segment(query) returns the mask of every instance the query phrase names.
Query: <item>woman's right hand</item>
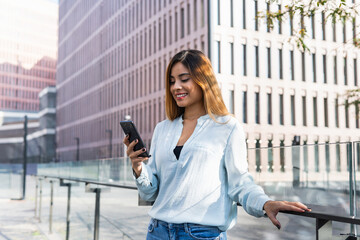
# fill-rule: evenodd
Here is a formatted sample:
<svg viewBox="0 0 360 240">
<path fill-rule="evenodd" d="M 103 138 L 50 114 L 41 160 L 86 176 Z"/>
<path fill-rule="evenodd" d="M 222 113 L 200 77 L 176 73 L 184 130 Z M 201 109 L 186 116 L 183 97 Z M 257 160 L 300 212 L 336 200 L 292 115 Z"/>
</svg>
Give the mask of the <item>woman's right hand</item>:
<svg viewBox="0 0 360 240">
<path fill-rule="evenodd" d="M 134 151 L 134 146 L 138 143 L 138 139 L 135 140 L 130 143 L 129 139 L 129 135 L 126 135 L 124 139 L 123 138 L 123 142 L 127 147 L 127 152 L 126 152 L 132 163 L 132 167 L 135 173 L 136 177 L 136 178 L 140 176 L 142 169 L 142 162 L 148 160 L 148 157 L 139 157 L 140 154 L 146 151 L 146 149 L 145 148 L 139 149 L 141 150 Z"/>
</svg>

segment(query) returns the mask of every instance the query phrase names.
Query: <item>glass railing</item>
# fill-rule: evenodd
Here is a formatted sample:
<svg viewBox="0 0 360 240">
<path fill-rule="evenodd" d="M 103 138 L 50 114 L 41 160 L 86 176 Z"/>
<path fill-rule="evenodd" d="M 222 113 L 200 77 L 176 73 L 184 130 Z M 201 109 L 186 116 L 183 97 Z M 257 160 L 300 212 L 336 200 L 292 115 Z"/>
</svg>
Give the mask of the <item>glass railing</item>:
<svg viewBox="0 0 360 240">
<path fill-rule="evenodd" d="M 304 145 L 298 146 L 248 149 L 247 157 L 249 165 L 249 171 L 257 183 L 262 186 L 267 194 L 275 200 L 300 201 L 306 204 L 317 205 L 337 210 L 340 215 L 351 216 L 356 215 L 356 210 L 360 205 L 357 196 L 360 192 L 360 184 L 353 180 L 360 180 L 358 174 L 360 162 L 359 158 L 359 143 L 332 143 L 330 144 Z M 130 161 L 126 158 L 115 158 L 74 162 L 47 163 L 38 165 L 38 176 L 48 176 L 42 180 L 43 195 L 42 207 L 37 207 L 37 216 L 41 208 L 41 221 L 49 221 L 50 193 L 50 180 L 54 181 L 54 196 L 52 230 L 64 239 L 66 231 L 67 187 L 60 187 L 58 177 L 83 181 L 87 180 L 102 183 L 109 183 L 121 186 L 134 186 Z M 102 190 L 100 205 L 100 220 L 99 239 L 145 239 L 147 226 L 150 218 L 147 213 L 151 206 L 139 206 L 138 191 L 115 187 L 100 186 Z M 267 218 L 256 219 L 250 216 L 240 207 L 238 211 L 238 224 L 227 233 L 229 239 L 252 239 L 314 239 L 315 233 L 315 219 L 280 213 L 278 217 L 282 224 L 282 230 L 278 231 Z M 93 239 L 94 233 L 94 223 L 95 193 L 85 191 L 85 182 L 67 181 L 71 183 L 71 208 L 70 239 Z M 349 224 L 333 222 L 333 235 L 356 232 L 357 228 Z M 35 191 L 28 189 L 28 194 L 35 195 Z M 97 185 L 91 184 L 92 187 L 100 187 Z M 352 190 L 356 188 L 356 195 Z M 103 188 L 111 190 L 106 192 Z M 249 228 L 253 230 L 249 234 Z"/>
<path fill-rule="evenodd" d="M 0 183 L 1 198 L 12 198 L 10 199 L 20 198 L 22 195 L 22 188 L 23 170 L 23 166 L 22 164 L 18 164 L 2 163 L 4 164 L 0 164 L 0 179 L 1 185 Z"/>
<path fill-rule="evenodd" d="M 111 159 L 103 159 L 82 161 L 68 162 L 51 163 L 41 164 L 38 165 L 38 175 L 43 176 L 49 176 L 67 178 L 72 178 L 95 181 L 112 183 L 117 184 L 126 185 L 130 185 L 135 186 L 132 175 L 131 164 L 129 158 L 113 158 Z"/>
<path fill-rule="evenodd" d="M 351 192 L 353 181 L 349 159 L 353 153 L 349 147 L 353 143 L 330 143 L 328 144 L 321 144 L 281 147 L 248 149 L 248 154 L 249 170 L 252 174 L 256 182 L 263 187 L 266 193 L 272 198 L 277 200 L 296 201 L 302 202 L 306 204 L 323 206 L 332 209 L 336 209 L 336 214 L 347 216 L 355 216 L 354 212 L 351 206 L 353 205 L 353 198 Z M 351 225 L 334 222 L 334 234 L 338 235 L 340 234 L 354 232 Z M 308 222 L 300 220 L 295 231 L 309 233 Z M 295 216 L 291 216 L 295 222 L 300 219 Z"/>
</svg>

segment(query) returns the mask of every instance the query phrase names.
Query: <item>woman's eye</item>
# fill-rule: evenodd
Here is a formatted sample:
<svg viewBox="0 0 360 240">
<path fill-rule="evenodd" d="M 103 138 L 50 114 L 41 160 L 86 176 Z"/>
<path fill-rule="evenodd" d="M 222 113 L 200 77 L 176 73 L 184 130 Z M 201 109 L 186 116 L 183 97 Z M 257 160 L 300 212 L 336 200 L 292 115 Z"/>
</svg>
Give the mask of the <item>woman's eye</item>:
<svg viewBox="0 0 360 240">
<path fill-rule="evenodd" d="M 188 79 L 183 79 L 180 81 L 184 82 L 187 82 L 190 78 L 186 78 Z"/>
<path fill-rule="evenodd" d="M 169 84 L 172 85 L 176 82 L 174 81 L 170 81 Z"/>
</svg>

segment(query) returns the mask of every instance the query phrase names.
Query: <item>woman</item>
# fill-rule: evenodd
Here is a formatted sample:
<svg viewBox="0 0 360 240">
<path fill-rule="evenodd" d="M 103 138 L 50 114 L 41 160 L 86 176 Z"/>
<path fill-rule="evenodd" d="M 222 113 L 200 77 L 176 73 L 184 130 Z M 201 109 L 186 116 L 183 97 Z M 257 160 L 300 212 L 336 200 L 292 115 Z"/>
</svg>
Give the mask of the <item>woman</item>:
<svg viewBox="0 0 360 240">
<path fill-rule="evenodd" d="M 147 164 L 142 163 L 149 159 L 138 156 L 144 149 L 133 152 L 137 140 L 130 143 L 127 136 L 123 139 L 128 148 L 127 153 L 131 160 L 137 186 L 142 199 L 155 202 L 149 214 L 152 218 L 149 225 L 147 239 L 226 239 L 226 231 L 236 223 L 238 201 L 249 214 L 258 217 L 264 216 L 264 211 L 276 227 L 280 229 L 280 223 L 275 217 L 280 210 L 286 210 L 302 212 L 309 210 L 306 206 L 300 203 L 279 201 L 272 201 L 254 181 L 247 171 L 246 147 L 243 129 L 237 120 L 228 113 L 224 103 L 214 74 L 209 60 L 202 52 L 195 50 L 185 50 L 176 54 L 169 63 L 166 73 L 166 94 L 165 99 L 167 119 L 157 124 L 153 135 L 150 154 L 152 155 Z"/>
</svg>

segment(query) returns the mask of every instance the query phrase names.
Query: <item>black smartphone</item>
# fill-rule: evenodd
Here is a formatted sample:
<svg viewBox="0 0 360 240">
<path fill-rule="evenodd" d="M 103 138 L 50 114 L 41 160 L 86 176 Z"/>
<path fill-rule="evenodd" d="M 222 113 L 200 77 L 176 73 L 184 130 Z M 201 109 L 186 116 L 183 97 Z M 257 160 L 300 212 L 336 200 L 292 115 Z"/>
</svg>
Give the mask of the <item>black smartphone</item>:
<svg viewBox="0 0 360 240">
<path fill-rule="evenodd" d="M 134 146 L 134 151 L 140 150 L 141 149 L 145 147 L 145 145 L 142 140 L 134 124 L 131 120 L 123 120 L 125 121 L 120 121 L 120 124 L 124 132 L 124 133 L 129 135 L 129 139 L 130 143 L 136 139 L 138 139 L 138 143 Z M 139 156 L 142 157 L 149 157 L 152 155 L 149 155 L 147 149 L 146 151 L 140 154 Z"/>
</svg>

